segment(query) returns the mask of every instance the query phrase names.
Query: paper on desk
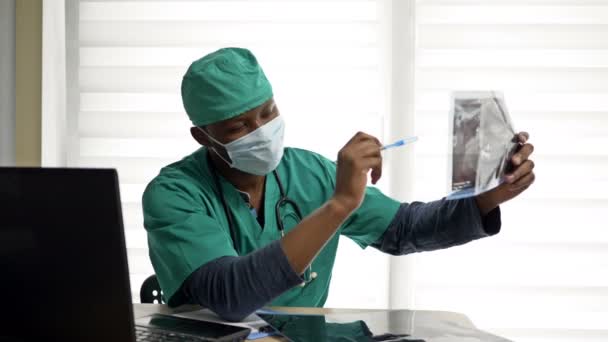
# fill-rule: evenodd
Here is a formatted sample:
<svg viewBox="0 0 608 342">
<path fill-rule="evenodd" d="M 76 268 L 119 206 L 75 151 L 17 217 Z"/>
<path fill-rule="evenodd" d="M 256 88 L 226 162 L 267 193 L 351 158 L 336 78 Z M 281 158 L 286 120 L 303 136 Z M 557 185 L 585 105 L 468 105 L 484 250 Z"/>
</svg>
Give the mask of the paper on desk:
<svg viewBox="0 0 608 342">
<path fill-rule="evenodd" d="M 200 310 L 173 314 L 174 316 L 203 321 L 212 322 L 229 325 L 247 328 L 251 329 L 251 332 L 247 339 L 256 339 L 268 336 L 268 334 L 259 331 L 260 328 L 268 326 L 268 324 L 256 314 L 250 315 L 240 322 L 231 322 L 223 320 L 209 309 L 202 309 Z"/>
</svg>

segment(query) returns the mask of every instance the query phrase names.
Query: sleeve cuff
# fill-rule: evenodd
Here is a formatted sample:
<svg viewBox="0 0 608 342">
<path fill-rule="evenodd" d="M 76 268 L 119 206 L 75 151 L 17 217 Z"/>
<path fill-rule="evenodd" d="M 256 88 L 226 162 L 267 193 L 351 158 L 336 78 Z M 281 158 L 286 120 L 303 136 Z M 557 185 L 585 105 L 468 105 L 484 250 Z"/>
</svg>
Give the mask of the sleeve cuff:
<svg viewBox="0 0 608 342">
<path fill-rule="evenodd" d="M 297 285 L 301 284 L 304 280 L 293 268 L 290 263 L 284 251 L 280 240 L 276 240 L 278 241 L 273 241 L 269 247 L 271 251 L 268 253 L 275 257 L 270 259 L 276 261 L 275 268 L 280 274 L 280 279 L 283 279 L 283 283 L 286 287 L 290 288 Z"/>
<path fill-rule="evenodd" d="M 489 236 L 495 235 L 499 233 L 501 228 L 501 214 L 500 207 L 496 207 L 487 214 L 481 217 L 481 220 L 484 232 Z"/>
</svg>

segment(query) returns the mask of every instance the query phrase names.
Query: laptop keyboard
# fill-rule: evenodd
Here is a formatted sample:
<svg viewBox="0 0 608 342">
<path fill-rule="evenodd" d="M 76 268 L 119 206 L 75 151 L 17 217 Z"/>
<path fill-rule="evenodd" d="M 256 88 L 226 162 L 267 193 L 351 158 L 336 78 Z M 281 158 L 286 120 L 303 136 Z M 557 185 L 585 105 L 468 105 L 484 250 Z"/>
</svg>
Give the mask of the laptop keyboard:
<svg viewBox="0 0 608 342">
<path fill-rule="evenodd" d="M 145 328 L 147 327 L 136 326 L 135 329 L 137 342 L 159 342 L 188 341 L 186 342 L 214 341 L 211 339 L 185 334 L 168 331 L 152 329 Z"/>
</svg>

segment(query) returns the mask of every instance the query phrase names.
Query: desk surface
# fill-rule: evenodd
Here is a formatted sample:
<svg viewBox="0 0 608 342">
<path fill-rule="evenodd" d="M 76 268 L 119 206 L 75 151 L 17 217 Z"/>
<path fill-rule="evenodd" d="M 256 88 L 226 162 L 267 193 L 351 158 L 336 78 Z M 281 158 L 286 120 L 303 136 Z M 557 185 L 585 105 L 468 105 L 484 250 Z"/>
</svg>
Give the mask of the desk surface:
<svg viewBox="0 0 608 342">
<path fill-rule="evenodd" d="M 339 315 L 360 314 L 386 313 L 388 310 L 358 309 L 339 309 L 317 308 L 272 307 L 273 310 L 297 314 L 330 315 Z M 200 306 L 187 305 L 172 309 L 165 305 L 153 304 L 134 304 L 134 314 L 135 318 L 143 317 L 155 313 L 169 314 L 192 311 L 200 309 Z M 430 317 L 434 320 L 454 323 L 462 328 L 469 329 L 476 329 L 473 323 L 464 315 L 459 313 L 439 311 L 411 311 L 426 317 Z M 263 338 L 255 341 L 265 342 L 268 341 L 283 341 L 279 338 Z"/>
<path fill-rule="evenodd" d="M 173 309 L 164 304 L 134 304 L 134 317 L 136 318 L 144 317 L 155 313 L 170 314 L 193 311 L 200 309 L 200 306 L 192 305 L 185 305 Z M 384 311 L 382 310 L 349 309 L 308 308 L 280 307 L 272 307 L 273 310 L 298 314 L 329 314 L 333 313 L 337 314 L 342 313 L 356 313 L 365 312 Z M 266 338 L 255 340 L 260 342 L 275 341 L 283 341 L 283 338 L 273 337 Z"/>
<path fill-rule="evenodd" d="M 134 304 L 134 314 L 135 318 L 147 316 L 154 313 L 169 314 L 192 311 L 200 309 L 202 308 L 200 306 L 192 305 L 186 305 L 171 309 L 166 304 Z M 290 313 L 301 314 L 338 314 L 349 313 L 372 312 L 383 312 L 387 310 L 373 309 L 342 309 L 320 308 L 287 307 L 272 307 L 271 309 L 273 310 Z"/>
</svg>

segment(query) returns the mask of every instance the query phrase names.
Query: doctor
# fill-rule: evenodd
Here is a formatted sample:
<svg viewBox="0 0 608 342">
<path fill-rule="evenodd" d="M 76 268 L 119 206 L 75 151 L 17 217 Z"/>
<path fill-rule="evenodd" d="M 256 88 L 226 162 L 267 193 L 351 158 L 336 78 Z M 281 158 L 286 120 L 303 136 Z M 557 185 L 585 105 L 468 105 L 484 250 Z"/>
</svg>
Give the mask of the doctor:
<svg viewBox="0 0 608 342">
<path fill-rule="evenodd" d="M 534 181 L 533 162 L 527 158 L 534 151 L 525 132 L 518 135 L 521 147 L 512 160 L 516 168 L 503 185 L 474 198 L 451 201 L 401 203 L 383 194 L 376 187 L 367 187 L 368 175 L 374 185 L 382 175 L 381 143 L 373 136 L 360 132 L 355 134 L 339 152 L 335 163 L 312 151 L 283 147 L 284 121 L 274 100 L 271 86 L 253 54 L 246 49 L 226 48 L 210 54 L 192 63 L 183 78 L 181 90 L 184 107 L 193 125 L 189 132 L 202 147 L 180 160 L 163 168 L 147 187 L 143 196 L 144 225 L 147 231 L 151 261 L 170 307 L 193 302 L 209 308 L 225 319 L 238 321 L 264 305 L 322 307 L 326 301 L 340 235 L 346 235 L 362 248 L 370 246 L 393 255 L 435 250 L 463 244 L 473 240 L 497 234 L 501 226 L 499 205 L 525 191 Z"/>
</svg>

